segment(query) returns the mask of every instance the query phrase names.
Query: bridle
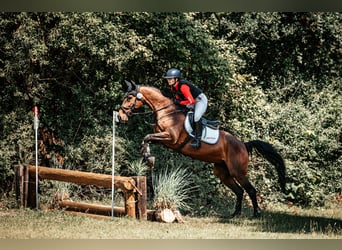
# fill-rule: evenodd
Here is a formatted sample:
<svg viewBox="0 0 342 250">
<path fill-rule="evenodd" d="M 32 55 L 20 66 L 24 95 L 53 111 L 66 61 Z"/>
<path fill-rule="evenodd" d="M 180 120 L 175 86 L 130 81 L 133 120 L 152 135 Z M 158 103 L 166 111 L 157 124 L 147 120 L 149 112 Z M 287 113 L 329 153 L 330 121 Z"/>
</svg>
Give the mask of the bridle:
<svg viewBox="0 0 342 250">
<path fill-rule="evenodd" d="M 152 115 L 173 105 L 173 103 L 171 103 L 158 109 L 144 112 L 133 112 L 136 110 L 135 107 L 138 99 L 139 101 L 142 97 L 141 93 L 137 91 L 130 91 L 125 94 L 124 98 L 127 98 L 127 96 L 132 95 L 135 97 L 134 103 L 127 107 L 123 105 L 120 106 L 120 109 L 129 117 L 133 116 L 134 115 Z M 159 119 L 165 116 L 167 116 L 178 112 L 182 112 L 182 110 L 175 110 L 160 117 Z M 139 99 L 139 94 L 141 95 Z M 129 111 L 131 112 L 126 112 Z"/>
<path fill-rule="evenodd" d="M 135 109 L 136 104 L 138 99 L 137 97 L 137 93 L 134 91 L 135 92 L 130 92 L 125 94 L 124 98 L 128 98 L 126 97 L 132 94 L 135 98 L 135 99 L 134 103 L 127 107 L 123 105 L 120 106 L 120 109 L 129 117 L 133 115 L 138 114 L 133 112 Z M 127 111 L 132 111 L 128 113 Z"/>
</svg>

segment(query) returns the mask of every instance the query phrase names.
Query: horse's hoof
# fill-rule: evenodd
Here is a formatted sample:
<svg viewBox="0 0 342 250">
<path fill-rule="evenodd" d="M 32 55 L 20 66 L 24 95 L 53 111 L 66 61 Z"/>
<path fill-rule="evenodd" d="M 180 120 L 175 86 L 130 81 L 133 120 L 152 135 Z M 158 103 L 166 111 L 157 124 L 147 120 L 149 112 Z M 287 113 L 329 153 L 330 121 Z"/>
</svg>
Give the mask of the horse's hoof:
<svg viewBox="0 0 342 250">
<path fill-rule="evenodd" d="M 150 168 L 153 168 L 155 163 L 155 157 L 154 156 L 150 156 L 146 158 L 147 163 Z"/>
<path fill-rule="evenodd" d="M 143 154 L 144 154 L 148 152 L 147 149 L 146 145 L 142 145 L 140 149 L 140 153 Z"/>
</svg>

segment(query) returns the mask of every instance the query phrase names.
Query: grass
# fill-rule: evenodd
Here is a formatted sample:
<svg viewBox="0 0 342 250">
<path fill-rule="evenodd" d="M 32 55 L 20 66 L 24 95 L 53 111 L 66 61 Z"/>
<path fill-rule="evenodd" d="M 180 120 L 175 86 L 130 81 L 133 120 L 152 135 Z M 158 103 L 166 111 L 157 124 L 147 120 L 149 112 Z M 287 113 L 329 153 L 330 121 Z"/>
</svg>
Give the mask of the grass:
<svg viewBox="0 0 342 250">
<path fill-rule="evenodd" d="M 110 219 L 95 219 L 83 216 L 73 216 L 60 211 L 38 211 L 26 209 L 0 209 L 0 239 L 7 239 L 342 239 L 342 214 L 341 205 L 337 204 L 335 208 L 323 209 L 303 209 L 296 207 L 289 208 L 284 206 L 269 208 L 263 212 L 263 216 L 259 219 L 253 219 L 243 216 L 239 218 L 230 219 L 217 217 L 196 218 L 190 217 L 185 217 L 187 222 L 183 224 L 173 223 L 169 224 L 156 222 L 134 220 L 126 217 Z M 249 214 L 249 210 L 244 213 Z"/>
</svg>

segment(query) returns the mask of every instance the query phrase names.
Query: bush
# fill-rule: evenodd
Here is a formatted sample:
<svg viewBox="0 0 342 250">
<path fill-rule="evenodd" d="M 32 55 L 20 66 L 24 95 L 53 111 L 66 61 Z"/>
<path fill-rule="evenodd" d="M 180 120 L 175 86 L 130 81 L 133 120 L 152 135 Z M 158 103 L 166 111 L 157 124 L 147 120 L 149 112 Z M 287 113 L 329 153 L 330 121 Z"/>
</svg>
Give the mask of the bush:
<svg viewBox="0 0 342 250">
<path fill-rule="evenodd" d="M 288 198 L 293 201 L 303 205 L 324 205 L 326 200 L 325 197 L 329 198 L 330 194 L 336 194 L 341 193 L 342 188 L 341 183 L 334 180 L 341 178 L 342 167 L 341 162 L 341 156 L 342 150 L 341 146 L 342 106 L 342 99 L 338 90 L 335 94 L 326 89 L 313 96 L 312 101 L 306 104 L 299 100 L 298 101 L 280 105 L 276 103 L 273 104 L 270 126 L 271 137 L 276 138 L 286 158 L 288 181 Z"/>
<path fill-rule="evenodd" d="M 29 114 L 21 113 L 20 115 L 16 112 L 12 112 L 3 116 L 2 120 L 3 124 L 3 136 L 0 142 L 0 179 L 1 183 L 0 190 L 1 197 L 3 193 L 11 190 L 14 177 L 14 165 L 18 164 L 29 163 L 34 164 L 35 157 L 34 156 L 35 151 L 34 150 L 35 144 L 33 124 L 33 117 L 30 122 Z"/>
</svg>

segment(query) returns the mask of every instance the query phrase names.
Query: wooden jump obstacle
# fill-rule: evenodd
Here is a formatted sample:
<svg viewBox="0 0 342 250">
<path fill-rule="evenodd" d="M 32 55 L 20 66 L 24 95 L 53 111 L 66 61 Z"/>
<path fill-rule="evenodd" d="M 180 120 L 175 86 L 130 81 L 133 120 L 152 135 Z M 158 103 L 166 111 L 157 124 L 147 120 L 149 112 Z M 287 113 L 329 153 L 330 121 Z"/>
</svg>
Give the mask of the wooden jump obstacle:
<svg viewBox="0 0 342 250">
<path fill-rule="evenodd" d="M 125 200 L 125 208 L 114 207 L 114 214 L 125 214 L 133 218 L 138 218 L 142 220 L 147 220 L 148 214 L 146 207 L 147 194 L 146 189 L 146 176 L 129 177 L 119 176 L 114 176 L 114 187 L 123 191 Z M 40 166 L 38 168 L 38 176 L 39 180 L 53 180 L 86 185 L 94 185 L 99 187 L 112 188 L 112 176 L 103 174 L 94 173 L 52 168 Z M 20 206 L 26 208 L 26 207 L 35 208 L 36 206 L 36 195 L 35 191 L 36 179 L 36 167 L 31 165 L 15 165 L 16 177 L 16 192 L 18 203 L 20 199 Z M 105 206 L 69 201 L 71 200 L 60 200 L 58 206 L 78 212 L 92 212 L 103 215 L 111 215 L 111 206 Z"/>
</svg>

